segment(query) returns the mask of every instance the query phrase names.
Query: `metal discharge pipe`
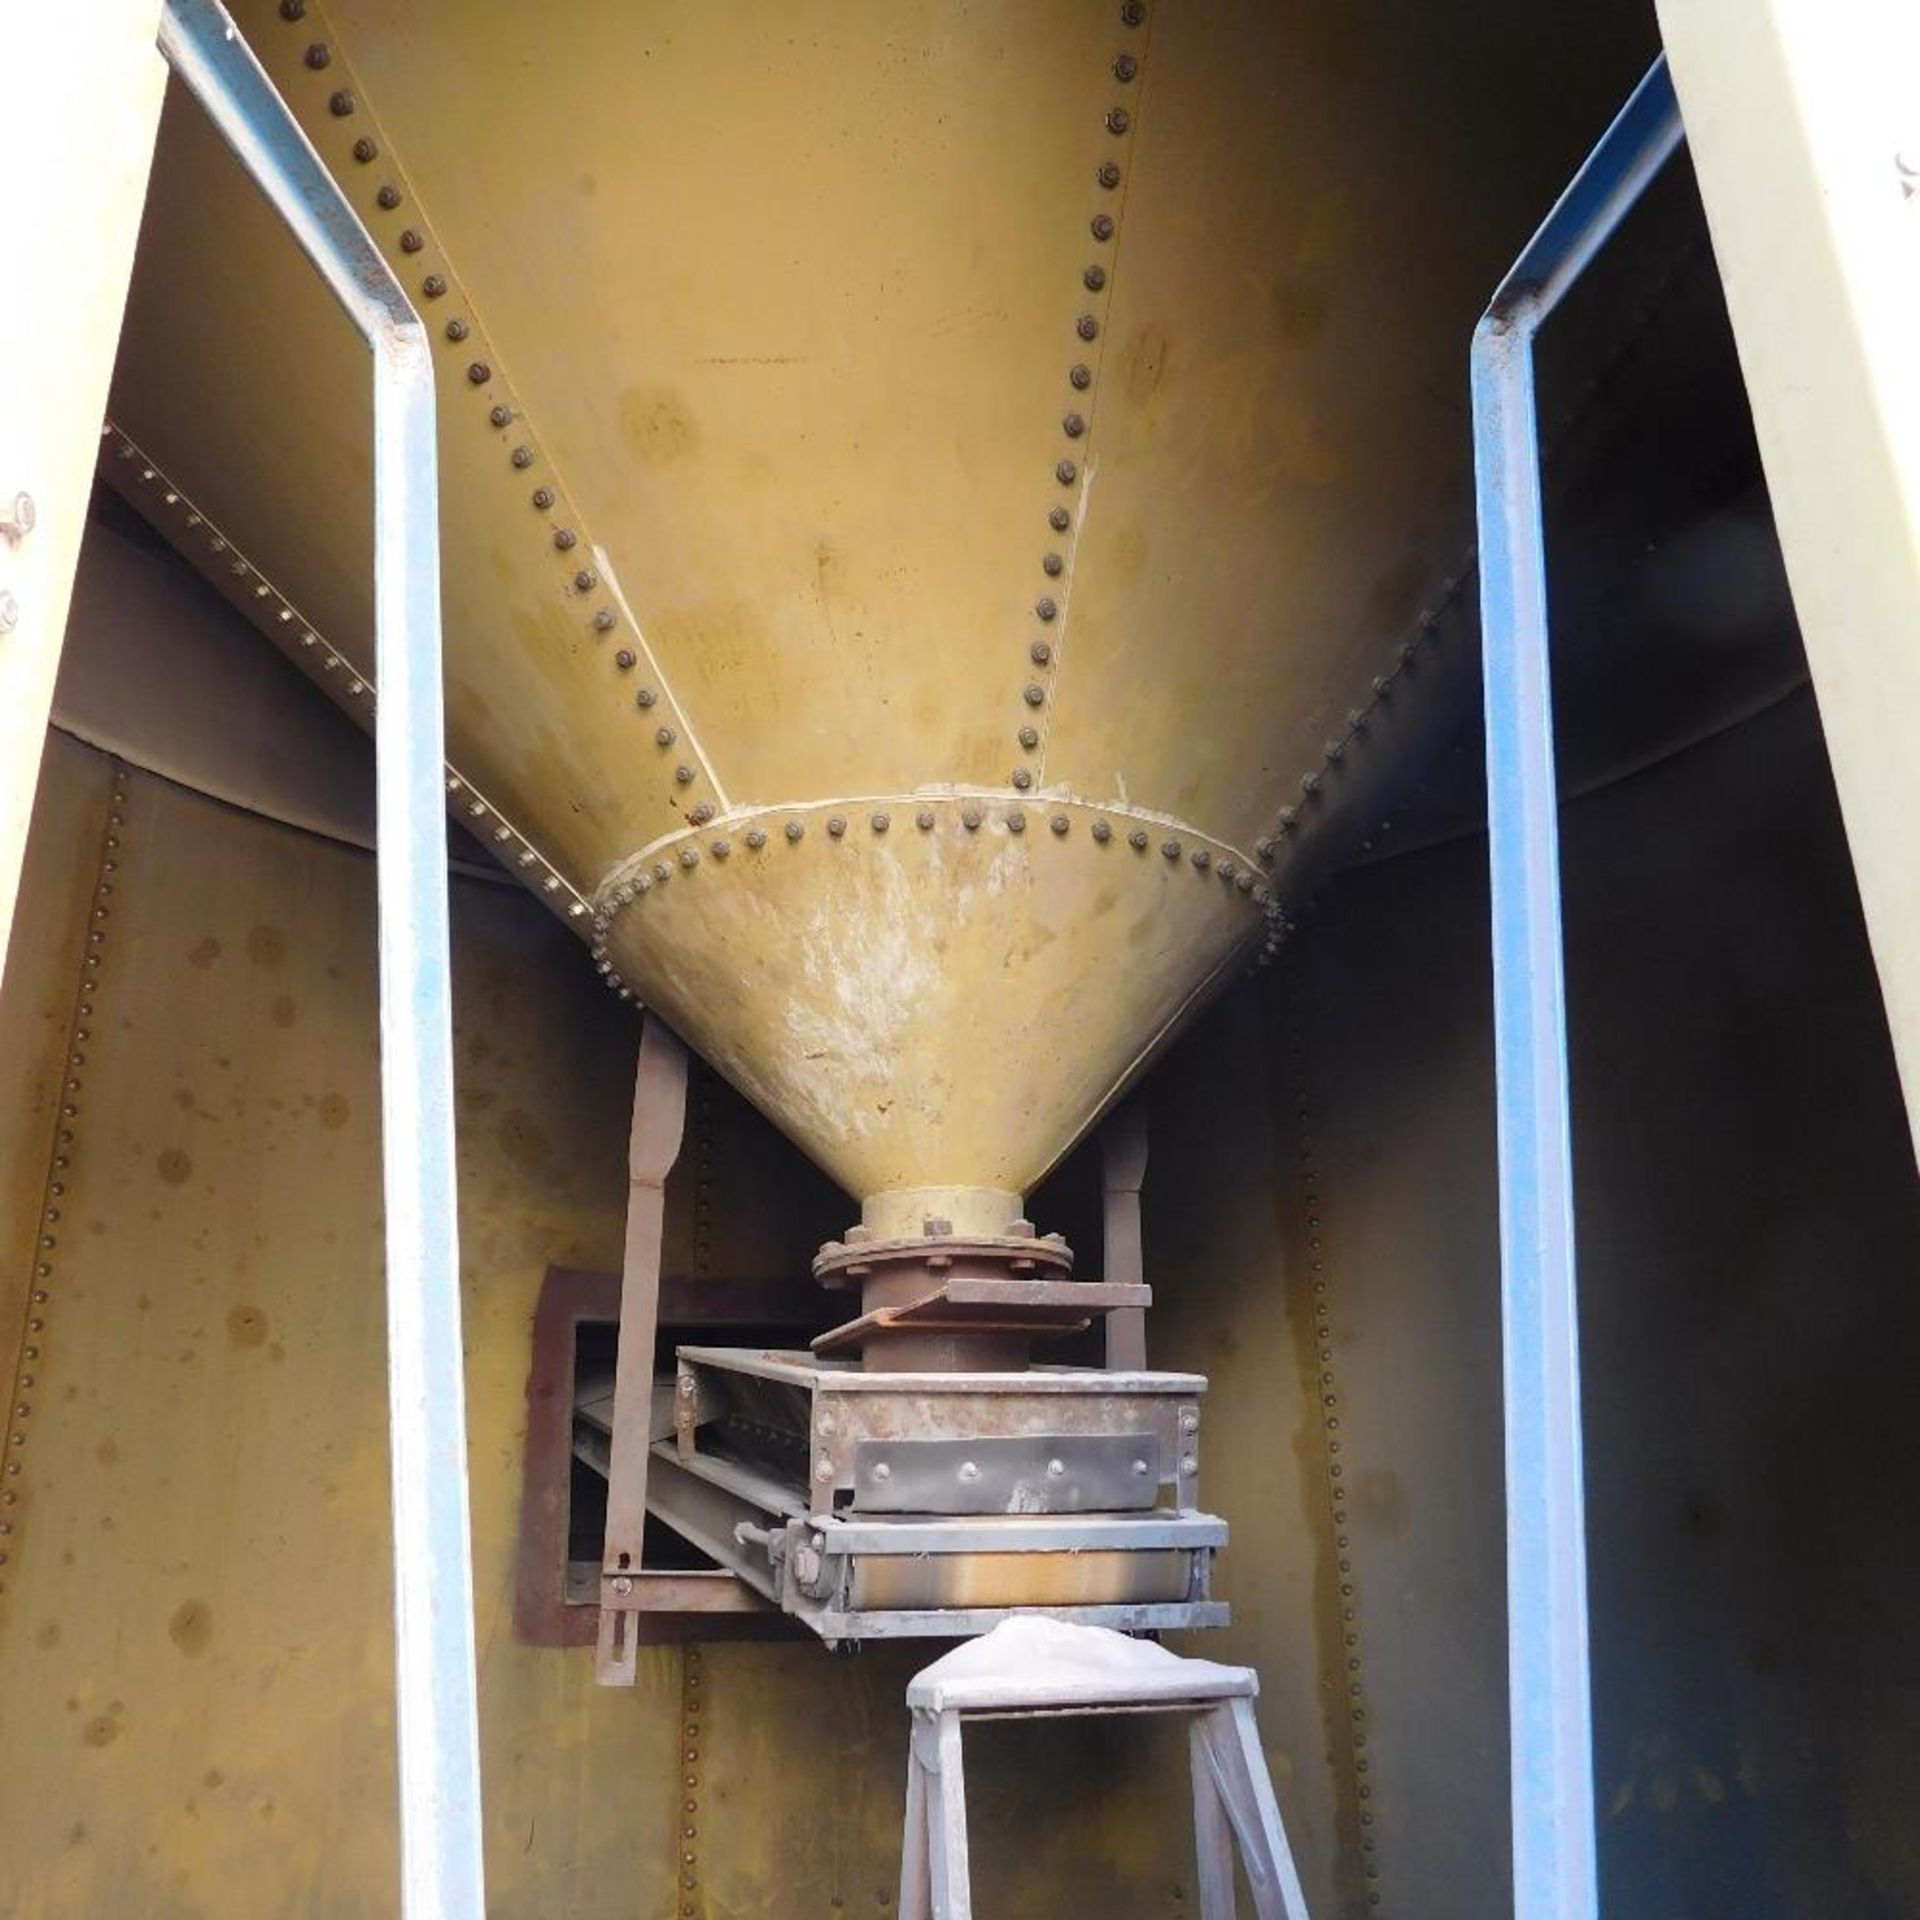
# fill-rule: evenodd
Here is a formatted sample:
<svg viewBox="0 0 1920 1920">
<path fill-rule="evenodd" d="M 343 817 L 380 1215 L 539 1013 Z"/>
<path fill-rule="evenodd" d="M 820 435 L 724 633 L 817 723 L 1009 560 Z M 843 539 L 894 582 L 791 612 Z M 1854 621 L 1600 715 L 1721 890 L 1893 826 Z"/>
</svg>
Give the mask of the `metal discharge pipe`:
<svg viewBox="0 0 1920 1920">
<path fill-rule="evenodd" d="M 1517 1920 L 1589 1920 L 1597 1911 L 1578 1345 L 1562 939 L 1544 544 L 1532 349 L 1534 336 L 1680 143 L 1684 132 L 1663 55 L 1642 81 L 1501 283 L 1474 333 L 1470 359 L 1479 546 L 1492 913 L 1502 1289 L 1513 1874 Z"/>
<path fill-rule="evenodd" d="M 394 1539 L 398 1763 L 404 1912 L 421 1920 L 479 1920 L 484 1911 L 476 1693 L 454 1159 L 451 1000 L 446 853 L 435 385 L 426 332 L 408 297 L 217 0 L 167 0 L 159 35 L 160 50 L 286 224 L 369 345 L 373 363 L 378 920 L 390 1434 Z"/>
</svg>

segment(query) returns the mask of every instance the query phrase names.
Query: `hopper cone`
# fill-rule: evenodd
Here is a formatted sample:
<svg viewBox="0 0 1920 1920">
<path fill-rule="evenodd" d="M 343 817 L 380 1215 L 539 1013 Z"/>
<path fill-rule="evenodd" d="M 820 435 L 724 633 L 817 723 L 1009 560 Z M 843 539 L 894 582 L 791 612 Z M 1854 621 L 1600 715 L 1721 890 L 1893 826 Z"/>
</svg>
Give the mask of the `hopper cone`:
<svg viewBox="0 0 1920 1920">
<path fill-rule="evenodd" d="M 1407 131 L 1436 85 L 1477 86 L 1498 27 L 1480 21 L 1363 35 L 1340 7 L 1077 4 L 521 4 L 519 0 L 241 0 L 239 24 L 410 291 L 439 344 L 450 793 L 455 813 L 592 940 L 601 970 L 681 1031 L 885 1224 L 913 1231 L 933 1194 L 961 1230 L 993 1230 L 1180 1020 L 1269 931 L 1292 842 L 1385 701 L 1384 660 L 1461 549 L 1465 327 L 1522 214 L 1477 189 L 1472 153 L 1432 183 Z M 128 453 L 109 474 L 328 688 L 364 712 L 372 697 L 366 366 L 349 330 L 189 103 L 171 102 L 113 404 Z M 1538 197 L 1514 131 L 1498 159 L 1519 210 Z"/>
</svg>

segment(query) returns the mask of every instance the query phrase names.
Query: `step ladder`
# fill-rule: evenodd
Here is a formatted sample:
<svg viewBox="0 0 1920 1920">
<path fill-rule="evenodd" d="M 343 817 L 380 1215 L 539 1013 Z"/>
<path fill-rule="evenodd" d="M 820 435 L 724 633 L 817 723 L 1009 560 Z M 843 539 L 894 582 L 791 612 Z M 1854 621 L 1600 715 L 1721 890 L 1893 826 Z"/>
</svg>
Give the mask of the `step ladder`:
<svg viewBox="0 0 1920 1920">
<path fill-rule="evenodd" d="M 1029 1718 L 1153 1712 L 1188 1715 L 1200 1920 L 1235 1920 L 1234 1844 L 1239 1850 L 1259 1920 L 1307 1920 L 1307 1910 L 1259 1742 L 1252 1705 L 1259 1686 L 1253 1669 L 1178 1657 L 1163 1648 L 1105 1628 L 1080 1626 L 1040 1616 L 1019 1615 L 916 1674 L 905 1694 L 912 1717 L 898 1920 L 972 1920 L 961 1727 L 967 1719 Z"/>
</svg>

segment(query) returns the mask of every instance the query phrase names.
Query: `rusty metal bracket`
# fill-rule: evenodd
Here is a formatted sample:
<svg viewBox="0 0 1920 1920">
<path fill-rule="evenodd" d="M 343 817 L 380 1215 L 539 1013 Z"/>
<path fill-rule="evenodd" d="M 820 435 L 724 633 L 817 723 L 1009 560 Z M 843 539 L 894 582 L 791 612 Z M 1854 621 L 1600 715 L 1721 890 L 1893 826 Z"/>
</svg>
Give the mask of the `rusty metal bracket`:
<svg viewBox="0 0 1920 1920">
<path fill-rule="evenodd" d="M 653 1386 L 654 1346 L 658 1320 L 666 1178 L 679 1154 L 684 1132 L 689 1058 L 684 1044 L 651 1012 L 644 1019 L 638 1055 L 629 1154 L 629 1201 L 624 1253 L 606 1530 L 603 1554 L 596 1676 L 601 1685 L 632 1686 L 636 1677 L 637 1641 L 633 1628 L 644 1529 Z"/>
</svg>

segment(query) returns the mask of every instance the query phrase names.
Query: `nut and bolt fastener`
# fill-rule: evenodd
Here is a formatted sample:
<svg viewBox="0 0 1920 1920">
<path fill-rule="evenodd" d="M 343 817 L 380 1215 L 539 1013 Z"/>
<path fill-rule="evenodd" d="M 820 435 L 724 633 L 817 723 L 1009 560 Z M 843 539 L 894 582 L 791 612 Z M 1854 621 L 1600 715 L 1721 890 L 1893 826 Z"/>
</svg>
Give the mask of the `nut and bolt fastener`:
<svg viewBox="0 0 1920 1920">
<path fill-rule="evenodd" d="M 1131 123 L 1131 116 L 1125 108 L 1116 107 L 1107 114 L 1105 122 L 1108 131 L 1116 135 L 1123 135 L 1129 130 Z"/>
<path fill-rule="evenodd" d="M 656 701 L 657 695 L 651 687 L 641 687 L 636 692 L 635 699 L 636 705 L 643 710 L 652 708 Z"/>
<path fill-rule="evenodd" d="M 1136 28 L 1144 22 L 1146 15 L 1144 0 L 1125 0 L 1120 10 L 1121 21 L 1127 27 Z"/>
<path fill-rule="evenodd" d="M 543 485 L 536 488 L 530 496 L 531 503 L 536 510 L 545 511 L 554 506 L 555 496 L 551 489 Z"/>
<path fill-rule="evenodd" d="M 12 542 L 20 541 L 33 531 L 37 521 L 36 503 L 30 493 L 23 490 L 17 492 L 5 514 L 0 516 L 0 537 Z"/>
<path fill-rule="evenodd" d="M 1112 69 L 1115 78 L 1122 83 L 1129 83 L 1137 77 L 1138 69 L 1138 62 L 1130 55 L 1122 54 L 1115 59 Z"/>
<path fill-rule="evenodd" d="M 496 404 L 490 410 L 489 416 L 491 424 L 497 428 L 503 428 L 512 422 L 513 416 L 511 409 L 503 404 Z"/>
<path fill-rule="evenodd" d="M 1063 571 L 1064 565 L 1063 557 L 1058 552 L 1048 552 L 1043 556 L 1042 567 L 1045 574 L 1050 577 L 1059 577 Z"/>
<path fill-rule="evenodd" d="M 745 836 L 746 843 L 750 850 L 758 850 L 764 847 L 766 839 L 765 831 L 757 827 L 749 828 Z"/>
<path fill-rule="evenodd" d="M 1057 616 L 1058 610 L 1057 603 L 1050 597 L 1043 597 L 1036 602 L 1034 610 L 1037 617 L 1044 622 L 1052 622 Z"/>
<path fill-rule="evenodd" d="M 468 323 L 457 317 L 448 321 L 445 328 L 445 335 L 448 340 L 456 343 L 465 340 L 469 333 Z"/>
<path fill-rule="evenodd" d="M 1062 430 L 1068 438 L 1078 438 L 1084 435 L 1086 428 L 1085 418 L 1077 412 L 1069 412 L 1062 418 Z"/>
<path fill-rule="evenodd" d="M 890 824 L 890 816 L 884 812 L 875 812 L 871 817 L 870 824 L 873 832 L 877 834 L 883 834 L 889 830 Z"/>
<path fill-rule="evenodd" d="M 1087 290 L 1095 292 L 1101 291 L 1105 287 L 1107 278 L 1104 268 L 1097 265 L 1089 265 L 1083 275 L 1083 283 Z"/>
<path fill-rule="evenodd" d="M 1032 787 L 1032 775 L 1030 771 L 1022 766 L 1013 770 L 1010 777 L 1011 783 L 1017 790 L 1026 791 Z"/>
<path fill-rule="evenodd" d="M 1110 190 L 1117 188 L 1122 178 L 1120 166 L 1112 162 L 1105 162 L 1097 169 L 1096 178 L 1099 185 L 1104 188 Z"/>
<path fill-rule="evenodd" d="M 1098 843 L 1105 844 L 1111 839 L 1111 830 L 1109 823 L 1104 820 L 1097 820 L 1092 823 L 1090 830 L 1092 838 Z"/>
<path fill-rule="evenodd" d="M 1185 1477 L 1191 1477 L 1197 1473 L 1197 1457 L 1191 1454 L 1186 1454 L 1180 1457 L 1179 1466 L 1179 1473 Z"/>
<path fill-rule="evenodd" d="M 1206 848 L 1197 848 L 1192 851 L 1190 858 L 1192 865 L 1196 870 L 1205 871 L 1210 864 L 1210 856 Z"/>
<path fill-rule="evenodd" d="M 1064 1476 L 1065 1470 L 1064 1462 L 1057 1458 L 1050 1458 L 1046 1464 L 1046 1473 L 1049 1478 L 1059 1478 Z"/>
<path fill-rule="evenodd" d="M 1064 486 L 1071 486 L 1077 478 L 1077 468 L 1073 461 L 1063 460 L 1057 463 L 1055 471 L 1057 481 Z"/>
<path fill-rule="evenodd" d="M 1071 516 L 1065 507 L 1056 507 L 1049 512 L 1049 525 L 1055 532 L 1066 532 L 1071 524 Z"/>
<path fill-rule="evenodd" d="M 784 830 L 785 837 L 791 843 L 798 843 L 804 835 L 804 825 L 795 819 L 786 823 Z"/>
<path fill-rule="evenodd" d="M 921 831 L 930 831 L 935 826 L 935 815 L 931 809 L 921 809 L 916 816 L 916 824 Z"/>
<path fill-rule="evenodd" d="M 376 195 L 377 204 L 384 210 L 395 210 L 400 206 L 402 197 L 398 188 L 389 183 L 381 186 Z"/>
<path fill-rule="evenodd" d="M 677 1384 L 677 1391 L 682 1398 L 692 1398 L 695 1392 L 695 1381 L 690 1375 L 681 1375 Z"/>
<path fill-rule="evenodd" d="M 613 1581 L 613 1589 L 615 1593 L 623 1596 L 630 1595 L 633 1590 L 633 1582 L 631 1578 L 624 1576 L 620 1576 Z"/>
<path fill-rule="evenodd" d="M 655 739 L 658 746 L 665 748 L 672 746 L 677 738 L 676 732 L 672 727 L 663 725 L 656 730 Z"/>
<path fill-rule="evenodd" d="M 403 251 L 409 254 L 415 254 L 423 250 L 424 244 L 423 238 L 416 230 L 408 229 L 402 232 L 399 243 Z"/>
<path fill-rule="evenodd" d="M 1147 1476 L 1150 1470 L 1148 1462 L 1144 1459 L 1136 1458 L 1132 1463 L 1132 1470 L 1136 1476 L 1143 1477 Z"/>
<path fill-rule="evenodd" d="M 590 591 L 596 584 L 596 576 L 590 568 L 580 568 L 573 577 L 573 585 L 576 591 L 583 593 Z"/>
<path fill-rule="evenodd" d="M 568 552 L 577 544 L 577 536 L 571 529 L 559 528 L 553 533 L 553 544 L 557 551 Z"/>
<path fill-rule="evenodd" d="M 1037 684 L 1030 684 L 1023 689 L 1023 697 L 1028 705 L 1036 708 L 1044 704 L 1045 696 L 1044 689 Z"/>
<path fill-rule="evenodd" d="M 323 43 L 314 43 L 307 48 L 304 57 L 305 64 L 310 69 L 316 71 L 323 70 L 330 65 L 331 55 L 329 48 Z"/>
<path fill-rule="evenodd" d="M 976 805 L 970 805 L 962 809 L 961 817 L 963 826 L 968 831 L 977 830 L 983 822 L 983 810 Z"/>
<path fill-rule="evenodd" d="M 1092 371 L 1087 365 L 1082 363 L 1072 366 L 1069 375 L 1070 384 L 1077 390 L 1083 391 L 1089 388 L 1092 382 Z"/>
<path fill-rule="evenodd" d="M 829 835 L 837 839 L 844 835 L 847 823 L 843 816 L 834 815 L 829 817 L 826 824 Z"/>
<path fill-rule="evenodd" d="M 592 623 L 596 631 L 604 633 L 612 631 L 617 623 L 616 617 L 609 609 L 601 609 L 595 613 Z"/>
<path fill-rule="evenodd" d="M 631 649 L 622 648 L 615 654 L 615 663 L 618 668 L 623 671 L 631 670 L 636 664 L 636 656 Z"/>
<path fill-rule="evenodd" d="M 1094 217 L 1090 223 L 1090 232 L 1097 241 L 1106 242 L 1112 238 L 1115 230 L 1115 222 L 1110 215 L 1102 213 Z"/>
<path fill-rule="evenodd" d="M 1009 833 L 1020 834 L 1024 832 L 1026 823 L 1024 814 L 1014 811 L 1009 814 L 1007 820 L 1007 826 Z M 1022 780 L 1017 779 L 1015 785 L 1023 784 Z"/>
<path fill-rule="evenodd" d="M 891 1479 L 892 1473 L 891 1466 L 884 1461 L 876 1464 L 873 1470 L 873 1478 L 877 1481 L 884 1482 Z"/>
<path fill-rule="evenodd" d="M 514 448 L 510 455 L 510 461 L 513 467 L 523 470 L 531 466 L 534 456 L 531 448 L 523 445 Z"/>
<path fill-rule="evenodd" d="M 1070 823 L 1068 817 L 1063 814 L 1055 814 L 1050 821 L 1051 831 L 1058 836 L 1064 836 L 1069 830 Z"/>
<path fill-rule="evenodd" d="M 378 146 L 371 138 L 363 136 L 356 141 L 352 150 L 353 158 L 360 164 L 368 164 L 378 157 Z"/>
<path fill-rule="evenodd" d="M 683 786 L 691 784 L 695 777 L 694 770 L 689 766 L 683 764 L 675 767 L 674 778 L 676 783 Z"/>
<path fill-rule="evenodd" d="M 356 104 L 354 96 L 350 91 L 342 89 L 332 94 L 329 100 L 329 111 L 334 117 L 341 118 L 349 117 L 354 113 Z"/>
<path fill-rule="evenodd" d="M 815 1479 L 822 1483 L 830 1482 L 834 1476 L 834 1469 L 831 1460 L 823 1458 L 817 1463 L 815 1470 Z"/>
<path fill-rule="evenodd" d="M 1183 1433 L 1191 1434 L 1197 1432 L 1199 1421 L 1197 1413 L 1190 1410 L 1183 1412 L 1180 1417 L 1180 1428 Z"/>
<path fill-rule="evenodd" d="M 1076 332 L 1083 341 L 1091 341 L 1098 337 L 1099 329 L 1098 320 L 1092 315 L 1083 313 L 1076 322 Z"/>
<path fill-rule="evenodd" d="M 429 299 L 437 299 L 444 296 L 447 290 L 447 283 L 443 276 L 431 273 L 422 281 L 422 294 Z"/>
<path fill-rule="evenodd" d="M 1031 750 L 1037 747 L 1039 738 L 1038 730 L 1029 724 L 1020 728 L 1017 735 L 1018 741 L 1022 748 Z"/>
<path fill-rule="evenodd" d="M 964 1482 L 970 1483 L 979 1479 L 979 1469 L 976 1463 L 969 1461 L 963 1461 L 958 1470 L 958 1477 Z"/>
</svg>

